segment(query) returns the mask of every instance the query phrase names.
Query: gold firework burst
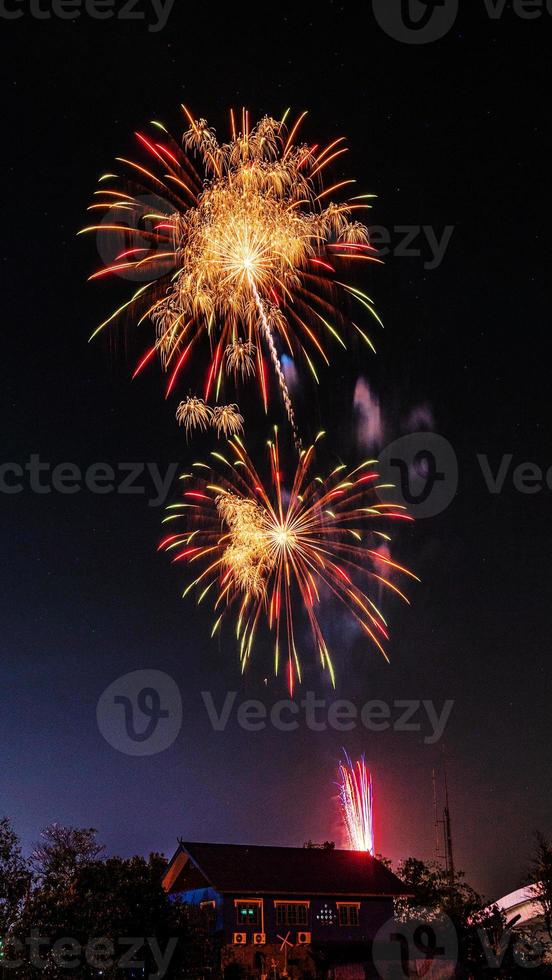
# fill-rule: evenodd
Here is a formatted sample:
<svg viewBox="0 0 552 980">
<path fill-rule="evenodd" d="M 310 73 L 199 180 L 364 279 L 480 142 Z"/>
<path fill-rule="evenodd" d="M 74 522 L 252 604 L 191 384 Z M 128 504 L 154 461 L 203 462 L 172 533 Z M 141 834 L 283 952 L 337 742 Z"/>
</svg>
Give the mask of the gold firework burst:
<svg viewBox="0 0 552 980">
<path fill-rule="evenodd" d="M 403 506 L 381 499 L 390 485 L 380 482 L 376 460 L 368 460 L 350 471 L 342 464 L 333 468 L 326 480 L 314 474 L 315 446 L 301 452 L 298 464 L 285 483 L 277 440 L 269 442 L 270 480 L 262 480 L 239 437 L 229 439 L 227 453 L 212 452 L 213 463 L 198 462 L 182 477 L 184 489 L 181 501 L 170 505 L 165 522 L 179 522 L 179 530 L 166 536 L 159 547 L 174 553 L 173 562 L 187 562 L 196 572 L 184 595 L 196 586 L 201 603 L 209 593 L 214 599 L 215 620 L 213 634 L 217 631 L 225 614 L 234 606 L 242 671 L 249 663 L 257 630 L 263 618 L 274 635 L 275 670 L 278 674 L 283 654 L 287 659 L 286 673 L 290 692 L 301 673 L 298 621 L 309 625 L 313 647 L 334 682 L 334 669 L 323 626 L 330 613 L 332 599 L 342 603 L 367 638 L 386 657 L 387 623 L 378 605 L 385 591 L 409 601 L 396 583 L 397 576 L 417 577 L 391 558 L 387 543 L 391 539 L 385 529 L 393 522 L 411 521 Z"/>
<path fill-rule="evenodd" d="M 274 566 L 275 558 L 267 548 L 269 529 L 264 510 L 254 501 L 240 497 L 232 493 L 218 495 L 215 501 L 218 513 L 229 530 L 228 541 L 222 555 L 222 564 L 227 573 L 233 576 L 237 588 L 243 592 L 259 597 L 265 595 L 267 579 Z"/>
<path fill-rule="evenodd" d="M 371 207 L 367 195 L 358 194 L 340 203 L 331 199 L 355 182 L 345 179 L 324 187 L 325 170 L 347 150 L 341 137 L 320 148 L 296 140 L 305 113 L 288 130 L 285 121 L 266 117 L 252 128 L 245 109 L 239 125 L 231 112 L 231 139 L 220 143 L 211 127 L 185 110 L 188 122 L 183 149 L 158 122 L 155 136 L 136 135 L 150 157 L 146 165 L 122 158 L 120 162 L 132 176 L 126 190 L 117 189 L 114 174 L 105 175 L 93 207 L 108 216 L 106 222 L 83 230 L 114 235 L 122 248 L 114 262 L 92 276 L 137 272 L 144 285 L 97 329 L 96 334 L 127 310 L 139 315 L 140 322 L 149 318 L 155 324 L 156 340 L 140 361 L 135 375 L 158 353 L 165 369 L 170 372 L 167 395 L 188 363 L 208 347 L 210 359 L 203 396 L 208 402 L 212 390 L 218 400 L 224 373 L 224 351 L 234 373 L 250 376 L 253 360 L 265 409 L 269 401 L 264 356 L 270 357 L 290 422 L 296 431 L 293 407 L 281 365 L 283 352 L 306 364 L 318 384 L 317 358 L 328 364 L 327 341 L 336 341 L 346 348 L 340 292 L 381 323 L 369 296 L 346 281 L 343 269 L 378 260 L 366 227 L 353 218 L 360 210 Z M 351 320 L 351 325 L 373 350 L 373 345 L 365 330 Z M 160 205 L 151 207 L 151 191 L 155 192 Z M 189 153 L 198 157 L 197 169 Z"/>
<path fill-rule="evenodd" d="M 249 341 L 245 341 L 239 338 L 234 342 L 227 346 L 225 353 L 226 358 L 227 372 L 232 372 L 236 375 L 241 374 L 242 379 L 246 379 L 255 374 L 255 363 L 256 347 Z"/>
<path fill-rule="evenodd" d="M 212 424 L 219 436 L 223 435 L 227 437 L 233 435 L 243 432 L 244 420 L 239 411 L 239 407 L 235 404 L 218 406 L 213 409 Z"/>
<path fill-rule="evenodd" d="M 176 419 L 179 424 L 184 426 L 187 438 L 195 427 L 204 432 L 212 422 L 213 414 L 212 408 L 206 404 L 204 400 L 195 396 L 189 396 L 184 400 L 179 403 L 176 413 Z"/>
</svg>

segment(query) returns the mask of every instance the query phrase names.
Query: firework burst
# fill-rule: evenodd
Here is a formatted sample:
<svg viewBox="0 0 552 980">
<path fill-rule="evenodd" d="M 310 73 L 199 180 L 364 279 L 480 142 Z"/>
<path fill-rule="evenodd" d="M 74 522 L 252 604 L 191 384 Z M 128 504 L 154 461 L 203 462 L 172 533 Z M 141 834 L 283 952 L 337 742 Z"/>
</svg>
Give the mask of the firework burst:
<svg viewBox="0 0 552 980">
<path fill-rule="evenodd" d="M 187 127 L 181 148 L 159 122 L 152 137 L 136 134 L 141 148 L 149 158 L 144 164 L 122 158 L 117 161 L 127 176 L 122 190 L 117 174 L 104 174 L 93 208 L 105 221 L 82 230 L 89 232 L 104 231 L 119 243 L 114 261 L 90 277 L 95 279 L 110 274 L 138 275 L 146 284 L 97 328 L 93 336 L 125 312 L 155 325 L 155 341 L 139 362 L 135 375 L 158 353 L 169 378 L 166 394 L 170 394 L 180 374 L 200 346 L 209 353 L 204 399 L 215 389 L 217 398 L 223 381 L 224 351 L 232 372 L 250 376 L 254 363 L 265 410 L 269 401 L 264 356 L 270 357 L 290 422 L 297 436 L 293 408 L 281 366 L 281 353 L 304 360 L 318 383 L 316 360 L 329 364 L 327 342 L 334 339 L 346 348 L 339 311 L 344 294 L 380 322 L 370 297 L 343 280 L 346 270 L 364 261 L 378 261 L 365 226 L 353 218 L 357 212 L 370 207 L 367 195 L 357 195 L 342 203 L 330 202 L 330 195 L 339 195 L 355 181 L 343 179 L 325 188 L 325 170 L 346 152 L 342 137 L 323 147 L 297 142 L 297 133 L 305 113 L 289 130 L 284 122 L 265 117 L 253 128 L 244 110 L 239 127 L 231 113 L 231 138 L 222 144 L 204 120 L 196 121 L 186 109 Z M 350 321 L 369 346 L 374 346 L 363 328 Z M 152 192 L 159 203 L 152 211 Z"/>
<path fill-rule="evenodd" d="M 268 443 L 269 478 L 263 483 L 239 436 L 229 439 L 226 455 L 213 451 L 211 465 L 200 461 L 181 477 L 184 484 L 182 501 L 171 505 L 165 522 L 177 522 L 177 528 L 159 544 L 178 563 L 183 561 L 199 570 L 183 593 L 197 589 L 199 603 L 209 596 L 214 600 L 214 636 L 228 610 L 234 611 L 242 672 L 251 659 L 256 631 L 263 620 L 274 635 L 274 655 L 276 675 L 284 659 L 290 693 L 301 676 L 298 621 L 309 623 L 312 648 L 335 684 L 335 671 L 320 620 L 332 597 L 341 601 L 375 647 L 387 658 L 385 647 L 388 636 L 387 623 L 371 595 L 386 589 L 408 601 L 393 579 L 400 575 L 416 577 L 381 551 L 380 544 L 390 540 L 384 529 L 389 522 L 411 520 L 400 505 L 383 502 L 377 494 L 382 491 L 374 459 L 348 472 L 343 465 L 336 466 L 325 480 L 314 473 L 315 445 L 301 451 L 294 474 L 285 488 L 277 437 Z"/>
<path fill-rule="evenodd" d="M 374 856 L 373 801 L 373 785 L 371 773 L 367 769 L 364 755 L 354 765 L 346 752 L 345 761 L 339 764 L 339 800 L 349 843 L 351 850 L 368 852 Z"/>
<path fill-rule="evenodd" d="M 230 405 L 216 406 L 213 410 L 212 423 L 219 437 L 223 435 L 227 437 L 243 432 L 244 420 L 239 411 L 239 407 L 235 404 Z"/>
<path fill-rule="evenodd" d="M 193 396 L 189 396 L 184 400 L 179 403 L 176 413 L 176 419 L 178 423 L 184 427 L 187 438 L 196 427 L 204 431 L 211 425 L 213 418 L 213 410 L 207 405 L 203 399 Z"/>
<path fill-rule="evenodd" d="M 238 338 L 239 339 L 227 346 L 225 353 L 226 357 L 227 371 L 241 376 L 244 380 L 255 374 L 255 361 L 256 349 L 252 343 Z"/>
</svg>

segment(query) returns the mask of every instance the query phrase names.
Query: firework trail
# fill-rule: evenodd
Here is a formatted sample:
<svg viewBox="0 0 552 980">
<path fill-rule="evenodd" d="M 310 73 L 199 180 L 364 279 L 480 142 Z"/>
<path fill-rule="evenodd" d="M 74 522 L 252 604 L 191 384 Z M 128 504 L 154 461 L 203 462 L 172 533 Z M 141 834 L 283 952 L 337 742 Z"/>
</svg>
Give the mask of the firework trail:
<svg viewBox="0 0 552 980">
<path fill-rule="evenodd" d="M 228 439 L 226 455 L 213 451 L 211 463 L 197 462 L 181 478 L 184 484 L 181 502 L 170 504 L 165 522 L 176 522 L 177 529 L 164 538 L 158 547 L 172 555 L 175 563 L 183 562 L 199 569 L 184 591 L 184 596 L 196 588 L 199 602 L 212 598 L 215 618 L 212 634 L 216 633 L 226 612 L 234 611 L 242 672 L 249 663 L 258 626 L 262 620 L 274 635 L 274 663 L 277 676 L 284 658 L 289 692 L 302 675 L 297 636 L 297 619 L 302 616 L 310 625 L 311 645 L 335 685 L 335 671 L 319 618 L 332 597 L 342 602 L 374 646 L 386 659 L 387 623 L 368 591 L 376 592 L 380 586 L 409 602 L 392 579 L 399 575 L 417 577 L 378 551 L 380 541 L 389 539 L 384 529 L 389 522 L 411 520 L 400 505 L 383 502 L 377 494 L 382 491 L 374 459 L 365 462 L 348 473 L 344 465 L 336 466 L 325 480 L 314 472 L 315 444 L 301 451 L 293 474 L 285 486 L 276 429 L 274 439 L 268 443 L 269 475 L 266 481 L 259 475 L 238 435 Z"/>
<path fill-rule="evenodd" d="M 381 324 L 370 297 L 342 279 L 359 262 L 379 262 L 366 229 L 353 215 L 370 207 L 370 195 L 357 195 L 341 203 L 330 202 L 330 195 L 340 194 L 355 181 L 343 179 L 325 188 L 325 170 L 347 151 L 342 137 L 322 148 L 295 141 L 305 112 L 289 130 L 285 121 L 265 117 L 252 128 L 245 110 L 239 127 L 231 112 L 231 139 L 221 144 L 205 120 L 195 120 L 186 108 L 187 127 L 181 147 L 160 122 L 153 122 L 154 135 L 136 134 L 145 162 L 118 158 L 118 172 L 104 175 L 90 209 L 104 220 L 82 230 L 114 236 L 116 258 L 89 278 L 95 279 L 110 275 L 137 275 L 145 283 L 95 330 L 93 337 L 124 314 L 155 326 L 155 341 L 139 360 L 134 377 L 157 355 L 168 374 L 167 397 L 186 368 L 208 354 L 203 399 L 218 398 L 225 377 L 235 381 L 238 366 L 243 380 L 255 373 L 266 411 L 269 395 L 263 351 L 269 355 L 297 443 L 298 435 L 292 404 L 281 366 L 282 352 L 305 362 L 318 384 L 317 360 L 329 365 L 328 340 L 344 346 L 342 308 L 344 296 Z M 373 350 L 373 343 L 364 329 L 351 320 L 351 325 Z"/>
<path fill-rule="evenodd" d="M 374 841 L 373 816 L 373 785 L 371 773 L 367 769 L 364 755 L 354 765 L 345 751 L 345 762 L 339 763 L 339 799 L 350 848 L 355 851 L 368 852 L 373 855 L 375 850 Z"/>
<path fill-rule="evenodd" d="M 252 283 L 252 290 L 259 313 L 260 322 L 270 353 L 275 372 L 277 376 L 288 418 L 292 427 L 295 442 L 298 447 L 300 446 L 300 441 L 288 387 L 274 341 L 273 334 L 263 302 L 254 283 Z"/>
</svg>

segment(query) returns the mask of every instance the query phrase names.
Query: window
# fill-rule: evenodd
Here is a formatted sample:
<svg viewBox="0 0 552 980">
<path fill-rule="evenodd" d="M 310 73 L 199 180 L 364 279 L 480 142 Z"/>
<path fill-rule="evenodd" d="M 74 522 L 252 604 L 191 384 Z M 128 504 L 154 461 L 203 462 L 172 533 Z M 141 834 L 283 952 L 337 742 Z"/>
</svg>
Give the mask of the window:
<svg viewBox="0 0 552 980">
<path fill-rule="evenodd" d="M 308 914 L 309 904 L 306 902 L 276 902 L 276 921 L 278 926 L 295 926 L 302 927 L 308 925 Z"/>
<path fill-rule="evenodd" d="M 244 901 L 236 901 L 237 925 L 243 927 L 252 926 L 256 927 L 260 925 L 261 921 L 261 901 Z"/>
<path fill-rule="evenodd" d="M 338 903 L 338 920 L 340 926 L 359 926 L 359 914 L 360 904 L 350 904 Z"/>
</svg>

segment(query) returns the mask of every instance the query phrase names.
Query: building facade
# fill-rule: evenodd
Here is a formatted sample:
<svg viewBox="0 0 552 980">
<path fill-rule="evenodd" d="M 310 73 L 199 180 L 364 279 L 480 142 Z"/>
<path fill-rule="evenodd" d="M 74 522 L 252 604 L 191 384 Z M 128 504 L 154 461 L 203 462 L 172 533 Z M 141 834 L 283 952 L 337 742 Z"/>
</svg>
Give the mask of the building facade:
<svg viewBox="0 0 552 980">
<path fill-rule="evenodd" d="M 254 978 L 286 976 L 301 978 L 327 975 L 331 971 L 354 977 L 364 977 L 368 969 L 372 940 L 380 928 L 392 918 L 394 898 L 404 894 L 404 887 L 387 868 L 367 853 L 313 848 L 287 848 L 188 843 L 181 841 L 163 879 L 166 890 L 180 900 L 211 911 L 218 952 L 218 967 L 222 975 L 239 975 L 241 966 L 244 975 Z"/>
</svg>

